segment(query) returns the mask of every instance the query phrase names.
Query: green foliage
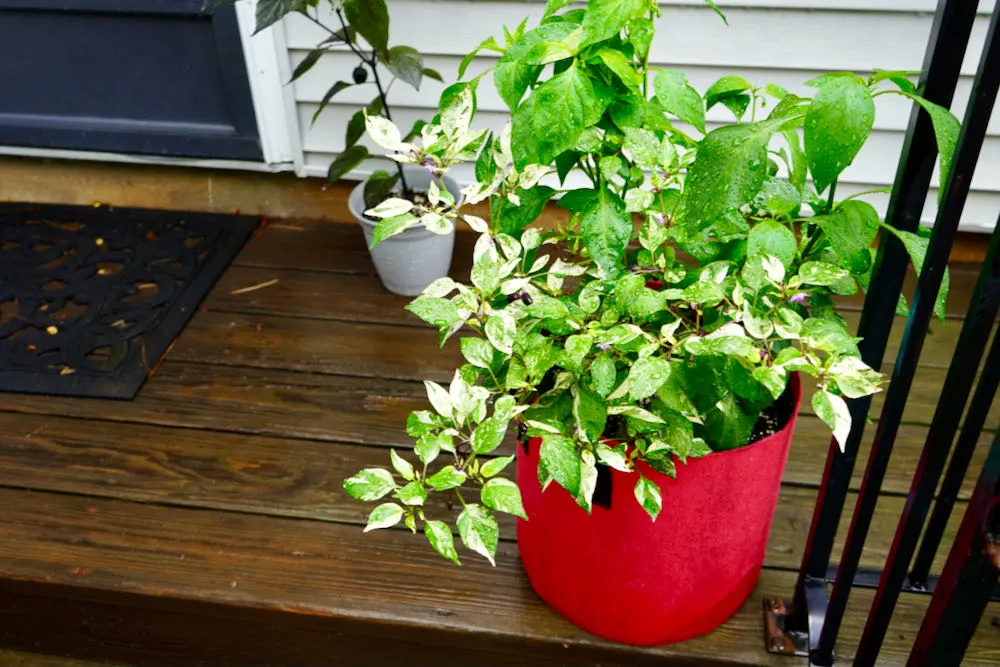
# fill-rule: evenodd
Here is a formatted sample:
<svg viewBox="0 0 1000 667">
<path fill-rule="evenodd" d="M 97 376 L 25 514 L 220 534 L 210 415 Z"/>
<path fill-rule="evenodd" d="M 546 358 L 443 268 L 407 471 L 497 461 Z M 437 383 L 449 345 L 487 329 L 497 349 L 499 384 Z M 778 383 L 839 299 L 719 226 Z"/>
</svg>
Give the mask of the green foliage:
<svg viewBox="0 0 1000 667">
<path fill-rule="evenodd" d="M 518 485 L 510 480 L 510 434 L 519 424 L 538 447 L 537 483 L 562 487 L 584 511 L 590 511 L 600 465 L 634 476 L 634 496 L 653 521 L 661 515 L 668 486 L 689 460 L 748 445 L 761 415 L 785 392 L 792 372 L 811 378 L 816 386 L 811 408 L 843 445 L 852 426 L 847 401 L 877 393 L 884 378 L 861 359 L 857 340 L 837 312 L 834 297 L 869 287 L 878 232 L 902 241 L 919 272 L 928 247 L 926 236 L 884 228 L 874 207 L 855 196 L 837 201 L 836 183 L 871 133 L 875 97 L 886 91 L 911 98 L 931 115 L 946 175 L 959 128 L 950 113 L 921 99 L 904 72 L 876 72 L 865 80 L 852 73 L 831 73 L 814 80 L 815 98 L 802 98 L 771 84 L 761 87 L 738 76 L 723 76 L 701 96 L 678 70 L 651 71 L 648 61 L 659 5 L 651 0 L 590 0 L 584 10 L 564 0 L 548 0 L 542 25 L 504 30 L 503 42 L 488 38 L 477 48 L 498 52 L 492 80 L 514 118 L 496 134 L 472 129 L 480 76 L 445 90 L 438 119 L 406 136 L 375 107 L 360 115 L 371 138 L 397 162 L 423 165 L 438 176 L 460 162 L 474 163 L 476 181 L 464 190 L 467 203 L 489 202 L 490 221 L 462 212 L 435 180 L 423 204 L 392 195 L 388 173 L 377 178 L 368 213 L 379 220 L 378 239 L 415 225 L 443 231 L 462 219 L 478 233 L 469 285 L 438 279 L 407 309 L 439 330 L 441 344 L 460 331 L 463 364 L 448 387 L 426 382 L 431 410 L 414 411 L 405 426 L 415 441 L 413 457 L 390 451 L 392 470 L 365 469 L 344 482 L 347 493 L 376 504 L 367 529 L 423 523 L 426 538 L 441 555 L 458 563 L 453 536 L 493 563 L 499 539 L 495 511 L 526 518 Z M 569 217 L 551 231 L 532 225 L 553 196 Z M 718 104 L 730 110 L 738 122 L 705 132 L 705 112 Z M 450 516 L 427 516 L 430 493 L 451 495 Z M 590 183 L 567 191 L 555 190 L 574 171 Z M 357 148 L 356 120 L 347 143 Z M 943 316 L 943 293 L 935 312 Z"/>
<path fill-rule="evenodd" d="M 831 77 L 819 82 L 819 89 L 806 114 L 804 129 L 805 150 L 817 191 L 821 193 L 834 182 L 843 170 L 851 163 L 866 141 L 873 127 L 875 110 L 872 94 L 865 82 L 854 75 L 847 74 Z"/>
<path fill-rule="evenodd" d="M 373 85 L 379 95 L 367 108 L 368 113 L 391 115 L 387 95 L 391 82 L 384 85 L 379 75 L 379 66 L 384 66 L 395 80 L 400 80 L 419 90 L 424 77 L 443 80 L 438 72 L 424 67 L 423 56 L 412 47 L 399 45 L 389 47 L 390 18 L 386 0 L 333 0 L 329 3 L 338 22 L 333 28 L 322 21 L 324 16 L 319 10 L 320 0 L 257 0 L 255 33 L 272 26 L 290 14 L 300 14 L 322 28 L 328 35 L 295 67 L 290 81 L 295 81 L 313 69 L 325 54 L 346 45 L 361 63 L 355 70 L 354 82 L 340 81 L 333 83 L 324 95 L 312 117 L 314 124 L 336 95 L 353 86 Z M 365 131 L 364 115 L 360 112 L 352 118 L 347 128 L 344 151 L 329 165 L 328 181 L 339 180 L 367 159 L 374 157 L 365 148 L 355 145 Z M 371 209 L 379 203 L 375 199 L 388 197 L 398 182 L 393 181 L 388 190 L 384 187 L 390 180 L 383 178 L 378 186 L 366 188 L 366 206 Z M 237 0 L 205 0 L 205 11 L 231 4 Z M 398 165 L 395 170 L 404 191 L 409 190 L 402 169 Z M 374 80 L 368 81 L 370 74 L 374 75 Z"/>
</svg>

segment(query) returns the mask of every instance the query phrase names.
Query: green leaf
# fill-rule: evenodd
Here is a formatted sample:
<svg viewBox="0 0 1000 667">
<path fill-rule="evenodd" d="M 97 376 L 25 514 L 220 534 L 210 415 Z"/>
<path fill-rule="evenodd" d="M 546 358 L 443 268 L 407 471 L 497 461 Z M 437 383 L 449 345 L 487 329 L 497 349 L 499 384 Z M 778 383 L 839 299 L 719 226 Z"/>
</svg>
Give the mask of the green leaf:
<svg viewBox="0 0 1000 667">
<path fill-rule="evenodd" d="M 847 270 L 841 268 L 835 265 L 824 262 L 814 261 L 809 261 L 802 264 L 798 274 L 804 284 L 818 285 L 823 286 L 830 286 L 845 278 L 848 274 Z"/>
<path fill-rule="evenodd" d="M 634 488 L 634 494 L 641 507 L 647 512 L 654 522 L 662 509 L 662 500 L 660 491 L 657 485 L 647 478 L 640 475 L 639 479 Z"/>
<path fill-rule="evenodd" d="M 784 224 L 772 221 L 767 221 L 753 226 L 750 231 L 747 242 L 747 256 L 762 255 L 771 255 L 778 258 L 786 268 L 791 267 L 794 260 L 797 248 L 797 241 L 793 232 Z"/>
<path fill-rule="evenodd" d="M 385 61 L 388 48 L 389 16 L 385 0 L 344 0 L 344 12 L 349 23 L 373 48 L 378 55 Z"/>
<path fill-rule="evenodd" d="M 728 393 L 706 412 L 702 436 L 710 443 L 716 451 L 733 449 L 748 444 L 757 418 L 757 414 L 749 414 L 745 411 L 734 393 Z"/>
<path fill-rule="evenodd" d="M 513 482 L 504 478 L 495 478 L 486 482 L 481 491 L 481 501 L 487 507 L 493 510 L 515 515 L 523 519 L 528 519 L 524 511 L 520 492 L 518 486 Z"/>
<path fill-rule="evenodd" d="M 480 474 L 485 478 L 493 477 L 503 471 L 510 463 L 514 461 L 514 456 L 508 456 L 504 457 L 498 457 L 490 460 L 483 464 L 480 469 Z"/>
<path fill-rule="evenodd" d="M 427 493 L 421 482 L 413 481 L 407 484 L 398 490 L 395 495 L 404 505 L 417 506 L 421 506 L 427 501 Z"/>
<path fill-rule="evenodd" d="M 595 356 L 590 369 L 592 386 L 595 390 L 602 398 L 606 398 L 612 391 L 616 383 L 616 371 L 615 364 L 611 356 L 607 351 Z"/>
<path fill-rule="evenodd" d="M 487 454 L 492 452 L 502 443 L 507 431 L 509 420 L 503 419 L 499 419 L 494 416 L 483 420 L 477 427 L 473 433 L 471 439 L 471 443 L 473 450 L 478 454 Z"/>
<path fill-rule="evenodd" d="M 856 357 L 847 356 L 839 359 L 828 368 L 828 375 L 833 378 L 842 394 L 849 398 L 859 398 L 873 394 L 879 391 L 879 385 L 882 380 L 882 375 L 872 369 L 860 359 Z"/>
<path fill-rule="evenodd" d="M 371 156 L 367 148 L 359 145 L 352 145 L 347 148 L 335 158 L 328 169 L 327 180 L 330 182 L 336 181 L 340 179 Z"/>
<path fill-rule="evenodd" d="M 467 475 L 462 471 L 456 469 L 450 465 L 443 468 L 433 475 L 426 479 L 427 484 L 432 488 L 438 491 L 442 491 L 447 490 L 461 486 L 467 479 Z"/>
<path fill-rule="evenodd" d="M 628 376 L 630 400 L 635 401 L 641 400 L 653 395 L 668 379 L 671 369 L 669 362 L 661 357 L 648 357 L 636 361 L 632 366 Z"/>
<path fill-rule="evenodd" d="M 689 220 L 704 228 L 729 211 L 739 208 L 750 201 L 760 191 L 767 173 L 767 145 L 772 133 L 773 124 L 757 123 L 758 124 L 725 126 L 712 131 L 700 143 L 695 160 L 689 171 L 686 186 L 687 203 L 686 213 Z"/>
<path fill-rule="evenodd" d="M 395 525 L 402 519 L 404 511 L 400 506 L 394 503 L 385 503 L 379 505 L 373 509 L 369 516 L 367 524 L 363 532 L 369 532 L 373 530 L 388 528 Z"/>
<path fill-rule="evenodd" d="M 404 479 L 413 481 L 414 477 L 414 470 L 412 465 L 407 461 L 398 455 L 398 454 L 394 449 L 390 449 L 390 458 L 394 468 Z"/>
<path fill-rule="evenodd" d="M 354 498 L 366 502 L 377 500 L 394 490 L 397 486 L 391 474 L 386 469 L 370 468 L 359 472 L 344 482 L 344 490 Z"/>
<path fill-rule="evenodd" d="M 495 557 L 498 541 L 499 528 L 495 518 L 488 509 L 476 504 L 471 504 L 466 506 L 457 521 L 458 530 L 463 543 L 470 549 L 486 557 L 490 564 L 495 566 Z"/>
<path fill-rule="evenodd" d="M 458 307 L 455 303 L 447 299 L 434 297 L 419 297 L 405 307 L 405 309 L 431 325 L 439 327 L 450 327 L 464 320 L 459 312 Z M 483 341 L 479 339 L 470 339 Z"/>
<path fill-rule="evenodd" d="M 545 433 L 542 437 L 542 443 L 540 449 L 540 461 L 555 481 L 569 492 L 574 498 L 580 491 L 580 459 L 576 446 L 573 441 L 560 435 Z"/>
<path fill-rule="evenodd" d="M 879 217 L 877 212 L 869 203 L 858 200 L 850 200 L 840 204 L 831 214 L 811 217 L 810 222 L 817 224 L 830 242 L 830 249 L 838 259 L 841 265 L 856 275 L 865 273 L 871 266 L 871 246 L 877 236 L 879 225 Z"/>
<path fill-rule="evenodd" d="M 437 457 L 442 449 L 453 452 L 454 448 L 452 436 L 444 434 L 432 434 L 428 433 L 418 438 L 414 446 L 414 451 L 423 464 L 428 464 L 434 461 Z"/>
<path fill-rule="evenodd" d="M 728 21 L 725 15 L 715 2 L 712 0 L 705 0 L 706 5 L 714 11 L 723 21 L 728 26 Z"/>
<path fill-rule="evenodd" d="M 645 13 L 648 8 L 648 0 L 589 0 L 586 13 L 583 22 L 584 40 L 581 47 L 608 39 L 618 34 L 628 21 Z"/>
<path fill-rule="evenodd" d="M 575 1 L 573 0 L 547 0 L 546 8 L 543 16 L 543 20 L 554 14 L 561 9 Z"/>
<path fill-rule="evenodd" d="M 372 236 L 371 247 L 374 247 L 386 239 L 399 234 L 409 228 L 416 226 L 419 222 L 419 218 L 409 213 L 405 213 L 394 217 L 384 219 L 379 222 L 373 232 Z"/>
<path fill-rule="evenodd" d="M 805 320 L 802 326 L 800 335 L 804 342 L 820 350 L 839 355 L 860 356 L 857 346 L 857 340 L 851 336 L 843 322 L 834 320 L 812 317 Z"/>
<path fill-rule="evenodd" d="M 494 67 L 494 82 L 498 93 L 512 111 L 516 110 L 525 92 L 537 79 L 543 67 L 525 62 L 526 56 L 536 44 L 546 41 L 561 41 L 579 27 L 573 24 L 564 22 L 557 22 L 542 25 L 524 35 L 521 39 L 510 46 Z"/>
<path fill-rule="evenodd" d="M 321 47 L 311 50 L 306 56 L 296 67 L 288 83 L 294 82 L 314 67 L 319 60 L 326 52 L 325 48 Z M 342 82 L 337 82 L 346 87 L 350 85 Z M 325 105 L 321 104 L 321 108 Z"/>
<path fill-rule="evenodd" d="M 705 93 L 705 101 L 706 109 L 710 109 L 716 104 L 721 102 L 725 99 L 737 96 L 751 89 L 751 84 L 744 78 L 739 76 L 729 75 L 720 78 L 707 89 Z"/>
<path fill-rule="evenodd" d="M 580 229 L 587 249 L 593 259 L 608 278 L 616 278 L 622 273 L 623 267 L 622 260 L 626 246 L 630 239 L 633 229 L 631 215 L 626 212 L 625 204 L 617 195 L 606 188 L 601 188 L 584 210 L 580 219 Z"/>
<path fill-rule="evenodd" d="M 436 70 L 429 68 L 423 68 L 422 72 L 424 77 L 443 83 L 444 83 L 444 79 L 442 75 Z"/>
<path fill-rule="evenodd" d="M 471 52 L 464 57 L 461 62 L 458 71 L 458 75 L 459 79 L 463 78 L 468 67 L 473 61 L 479 52 L 488 49 L 503 54 L 504 50 L 497 42 L 494 37 L 489 37 L 482 42 Z"/>
<path fill-rule="evenodd" d="M 817 191 L 821 193 L 834 182 L 843 170 L 851 163 L 866 141 L 873 127 L 875 109 L 871 93 L 863 80 L 853 75 L 832 77 L 824 81 L 806 112 L 804 131 L 805 150 Z"/>
<path fill-rule="evenodd" d="M 453 534 L 447 524 L 441 521 L 426 521 L 424 527 L 424 533 L 432 547 L 441 555 L 459 565 L 461 565 L 457 552 L 454 546 Z"/>
<path fill-rule="evenodd" d="M 358 111 L 351 118 L 347 125 L 345 135 L 345 151 L 351 148 L 364 136 L 366 129 L 365 117 L 363 111 Z M 368 149 L 364 149 L 366 153 Z"/>
<path fill-rule="evenodd" d="M 481 368 L 491 368 L 493 363 L 493 348 L 488 341 L 480 338 L 467 337 L 461 339 L 460 344 L 462 354 L 469 363 Z"/>
<path fill-rule="evenodd" d="M 603 92 L 603 83 L 595 87 L 595 83 L 581 68 L 574 64 L 534 89 L 531 94 L 514 112 L 511 144 L 516 169 L 520 170 L 532 164 L 549 165 L 560 153 L 573 148 L 581 133 L 600 119 L 610 99 Z"/>
<path fill-rule="evenodd" d="M 268 2 L 258 2 L 256 7 L 255 28 L 254 34 L 258 33 L 276 23 L 289 13 L 301 11 L 305 11 L 309 4 L 309 0 L 272 0 Z"/>
<path fill-rule="evenodd" d="M 842 452 L 845 450 L 848 436 L 851 428 L 851 418 L 848 408 L 844 399 L 825 390 L 818 390 L 812 398 L 812 407 L 817 416 L 832 429 L 835 438 L 840 446 Z"/>
<path fill-rule="evenodd" d="M 508 313 L 502 311 L 490 317 L 487 321 L 484 329 L 490 343 L 498 350 L 509 355 L 513 353 L 513 343 L 516 332 L 516 328 L 513 316 Z"/>
<path fill-rule="evenodd" d="M 384 65 L 398 78 L 419 91 L 424 73 L 423 58 L 417 50 L 408 46 L 395 46 L 388 50 L 388 58 L 384 60 Z"/>
<path fill-rule="evenodd" d="M 901 231 L 884 224 L 881 226 L 894 235 L 903 243 L 918 276 L 922 273 L 924 259 L 929 246 L 929 239 L 910 232 Z M 943 324 L 946 319 L 947 296 L 950 284 L 950 277 L 947 268 L 942 279 L 941 286 L 936 298 L 934 309 L 934 313 Z"/>
<path fill-rule="evenodd" d="M 609 467 L 624 472 L 631 472 L 632 468 L 628 458 L 628 451 L 626 445 L 622 444 L 612 447 L 605 442 L 598 444 L 595 448 L 598 460 Z"/>
<path fill-rule="evenodd" d="M 518 188 L 515 193 L 520 198 L 520 205 L 515 205 L 506 197 L 492 197 L 490 201 L 491 209 L 491 219 L 494 231 L 498 233 L 503 233 L 518 237 L 528 225 L 536 221 L 556 191 L 549 186 L 537 185 L 529 189 Z"/>
<path fill-rule="evenodd" d="M 601 396 L 582 385 L 578 385 L 573 388 L 573 413 L 578 429 L 588 442 L 594 443 L 599 440 L 605 428 L 607 413 L 607 408 Z"/>
<path fill-rule="evenodd" d="M 798 132 L 793 129 L 785 130 L 782 133 L 788 143 L 791 163 L 789 177 L 789 182 L 801 192 L 805 186 L 808 173 L 808 160 L 802 148 Z"/>
<path fill-rule="evenodd" d="M 907 95 L 922 107 L 930 116 L 935 134 L 939 154 L 940 170 L 940 181 L 942 186 L 939 192 L 939 199 L 944 193 L 944 185 L 947 181 L 955 151 L 957 142 L 961 129 L 961 125 L 957 118 L 947 109 L 931 102 L 915 94 L 907 93 Z"/>
<path fill-rule="evenodd" d="M 399 172 L 391 174 L 382 170 L 378 170 L 371 175 L 366 182 L 363 193 L 366 207 L 368 209 L 375 208 L 389 197 L 399 180 Z"/>
<path fill-rule="evenodd" d="M 668 112 L 682 120 L 689 123 L 704 134 L 706 129 L 704 120 L 705 108 L 702 99 L 695 89 L 688 84 L 684 74 L 678 70 L 661 70 L 654 79 L 654 86 L 657 98 Z"/>
<path fill-rule="evenodd" d="M 635 68 L 627 57 L 622 52 L 612 48 L 605 48 L 598 51 L 595 56 L 603 62 L 605 66 L 619 78 L 624 85 L 637 91 L 643 82 L 643 77 Z"/>
<path fill-rule="evenodd" d="M 652 21 L 646 17 L 640 17 L 629 22 L 627 28 L 630 41 L 635 49 L 635 53 L 639 60 L 645 62 L 648 58 L 652 41 L 655 35 L 655 27 Z"/>
</svg>

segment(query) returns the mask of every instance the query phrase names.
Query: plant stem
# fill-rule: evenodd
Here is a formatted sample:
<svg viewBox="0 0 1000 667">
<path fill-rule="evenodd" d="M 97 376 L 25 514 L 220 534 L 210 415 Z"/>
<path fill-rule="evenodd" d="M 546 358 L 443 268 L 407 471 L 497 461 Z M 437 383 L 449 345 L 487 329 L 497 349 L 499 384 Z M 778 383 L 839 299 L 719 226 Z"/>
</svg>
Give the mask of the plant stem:
<svg viewBox="0 0 1000 667">
<path fill-rule="evenodd" d="M 877 194 L 882 193 L 886 194 L 891 192 L 891 188 L 876 188 L 874 189 L 866 190 L 852 194 L 842 200 L 841 203 L 842 204 L 847 201 L 860 197 L 872 194 Z"/>
<path fill-rule="evenodd" d="M 835 180 L 831 183 L 826 209 L 827 214 L 832 211 L 835 200 L 835 196 L 837 185 L 837 181 Z"/>
<path fill-rule="evenodd" d="M 378 63 L 377 54 L 373 51 L 370 59 L 366 59 L 364 55 L 356 46 L 351 38 L 345 18 L 341 9 L 337 9 L 336 13 L 342 27 L 347 45 L 362 62 L 367 65 L 372 72 L 383 110 L 387 120 L 392 121 L 391 113 L 386 92 L 382 85 L 377 67 Z M 404 194 L 410 191 L 401 163 L 393 161 L 396 166 L 400 180 L 402 190 Z M 318 25 L 324 25 L 317 20 L 313 19 Z"/>
</svg>

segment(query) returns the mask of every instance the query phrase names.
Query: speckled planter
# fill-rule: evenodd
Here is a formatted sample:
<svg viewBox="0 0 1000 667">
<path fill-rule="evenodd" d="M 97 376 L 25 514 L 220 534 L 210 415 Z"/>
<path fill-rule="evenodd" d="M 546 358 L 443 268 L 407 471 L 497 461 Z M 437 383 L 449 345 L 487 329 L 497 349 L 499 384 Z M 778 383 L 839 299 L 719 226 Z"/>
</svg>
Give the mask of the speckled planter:
<svg viewBox="0 0 1000 667">
<path fill-rule="evenodd" d="M 351 193 L 349 200 L 349 208 L 361 226 L 380 280 L 388 291 L 405 296 L 417 296 L 433 281 L 449 274 L 455 237 L 454 229 L 450 234 L 439 235 L 420 227 L 407 230 L 371 248 L 371 240 L 377 221 L 365 217 L 364 190 L 366 181 L 358 184 Z M 405 167 L 404 172 L 409 186 L 418 191 L 426 192 L 431 180 L 430 174 L 418 167 Z M 442 181 L 459 204 L 462 200 L 460 185 L 445 175 Z"/>
</svg>

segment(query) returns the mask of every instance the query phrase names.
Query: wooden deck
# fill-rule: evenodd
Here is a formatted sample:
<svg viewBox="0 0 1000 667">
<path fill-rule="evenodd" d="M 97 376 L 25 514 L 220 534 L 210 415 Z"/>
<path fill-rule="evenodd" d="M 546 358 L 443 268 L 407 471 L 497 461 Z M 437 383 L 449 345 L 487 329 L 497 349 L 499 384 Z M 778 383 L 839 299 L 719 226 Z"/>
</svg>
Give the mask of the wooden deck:
<svg viewBox="0 0 1000 667">
<path fill-rule="evenodd" d="M 675 646 L 647 650 L 619 646 L 588 636 L 557 616 L 535 596 L 522 573 L 513 541 L 502 542 L 496 569 L 471 557 L 458 569 L 432 553 L 422 538 L 399 529 L 361 535 L 368 509 L 342 492 L 341 481 L 360 467 L 384 464 L 388 446 L 410 446 L 403 427 L 408 412 L 424 405 L 423 377 L 447 381 L 459 356 L 456 344 L 438 351 L 435 332 L 401 310 L 406 300 L 384 292 L 373 274 L 359 231 L 353 226 L 323 223 L 271 223 L 248 244 L 134 402 L 0 395 L 0 665 L 500 665 L 762 665 L 786 667 L 803 663 L 763 652 L 761 596 L 791 592 L 830 438 L 827 429 L 809 414 L 800 419 L 769 544 L 767 567 L 753 596 L 733 619 L 713 634 Z M 862 565 L 882 566 L 961 323 L 934 326 L 896 448 Z M 903 665 L 928 597 L 903 595 L 887 639 L 883 664 Z M 966 663 L 994 667 L 1000 663 L 1000 605 L 993 604 L 984 618 Z M 849 664 L 872 594 L 855 590 L 839 648 L 839 664 Z M 954 266 L 952 314 L 964 312 L 975 277 L 971 267 Z M 276 279 L 275 285 L 237 296 L 233 290 Z M 991 434 L 986 434 L 973 465 L 979 469 Z M 902 332 L 895 326 L 893 350 Z"/>
</svg>

